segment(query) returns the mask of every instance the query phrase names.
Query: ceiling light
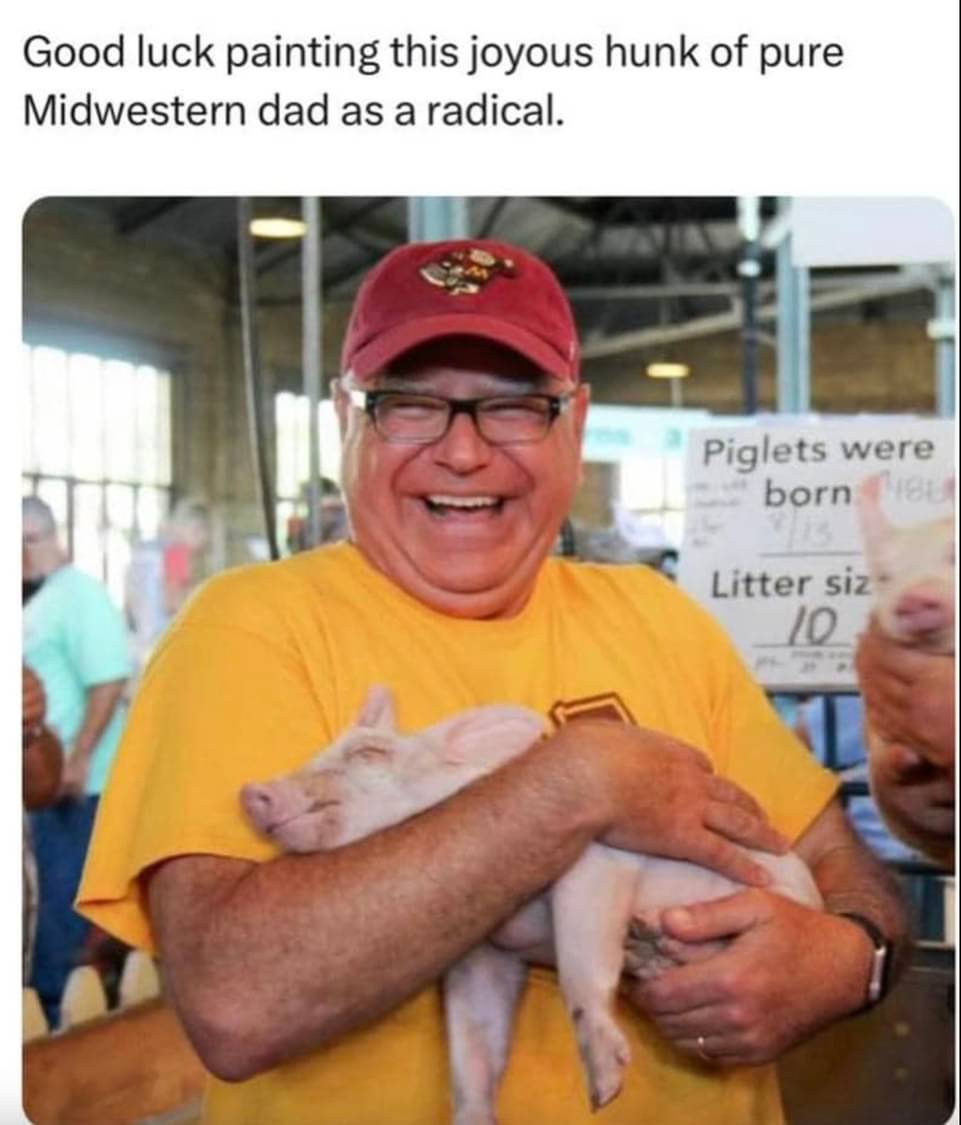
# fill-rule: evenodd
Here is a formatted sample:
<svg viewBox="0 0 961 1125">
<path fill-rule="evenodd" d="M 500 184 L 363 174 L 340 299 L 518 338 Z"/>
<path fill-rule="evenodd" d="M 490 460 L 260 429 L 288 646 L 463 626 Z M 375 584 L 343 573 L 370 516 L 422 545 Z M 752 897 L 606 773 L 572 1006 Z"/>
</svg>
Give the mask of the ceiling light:
<svg viewBox="0 0 961 1125">
<path fill-rule="evenodd" d="M 284 217 L 260 217 L 252 220 L 250 224 L 250 232 L 254 237 L 278 239 L 289 239 L 303 237 L 307 226 L 302 220 Z"/>
<path fill-rule="evenodd" d="M 666 379 L 679 379 L 687 377 L 690 373 L 690 367 L 686 363 L 659 361 L 650 363 L 646 368 L 646 375 L 651 378 Z"/>
</svg>

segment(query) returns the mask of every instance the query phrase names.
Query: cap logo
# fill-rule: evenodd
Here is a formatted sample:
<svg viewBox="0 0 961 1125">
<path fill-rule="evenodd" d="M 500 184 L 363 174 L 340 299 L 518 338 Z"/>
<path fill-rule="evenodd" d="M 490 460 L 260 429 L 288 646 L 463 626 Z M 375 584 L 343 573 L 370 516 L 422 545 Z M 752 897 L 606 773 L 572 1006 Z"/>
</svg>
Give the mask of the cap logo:
<svg viewBox="0 0 961 1125">
<path fill-rule="evenodd" d="M 436 261 L 421 268 L 419 272 L 422 278 L 433 286 L 443 289 L 453 296 L 478 294 L 496 275 L 512 278 L 516 276 L 514 261 L 509 258 L 502 258 L 480 248 L 451 251 Z"/>
</svg>

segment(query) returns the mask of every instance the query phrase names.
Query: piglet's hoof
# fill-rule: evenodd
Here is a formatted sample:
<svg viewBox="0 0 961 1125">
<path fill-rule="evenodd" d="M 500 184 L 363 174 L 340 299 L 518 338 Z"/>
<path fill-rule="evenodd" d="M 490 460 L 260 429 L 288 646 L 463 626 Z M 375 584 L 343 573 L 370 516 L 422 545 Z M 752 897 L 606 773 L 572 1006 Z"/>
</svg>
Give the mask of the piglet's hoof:
<svg viewBox="0 0 961 1125">
<path fill-rule="evenodd" d="M 630 1059 L 630 1053 L 625 1037 L 604 1011 L 591 1016 L 579 1007 L 572 1014 L 574 1020 L 579 1048 L 586 1074 L 592 1110 L 596 1111 L 610 1102 L 619 1094 L 623 1084 L 624 1071 Z"/>
</svg>

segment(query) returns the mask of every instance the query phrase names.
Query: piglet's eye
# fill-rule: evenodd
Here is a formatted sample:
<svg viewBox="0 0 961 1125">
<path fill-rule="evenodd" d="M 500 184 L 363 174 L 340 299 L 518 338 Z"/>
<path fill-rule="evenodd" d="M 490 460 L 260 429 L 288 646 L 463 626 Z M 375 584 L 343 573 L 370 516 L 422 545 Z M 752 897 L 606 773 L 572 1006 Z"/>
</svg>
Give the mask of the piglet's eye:
<svg viewBox="0 0 961 1125">
<path fill-rule="evenodd" d="M 371 765 L 380 764 L 386 764 L 390 757 L 389 752 L 382 747 L 372 746 L 360 746 L 350 750 L 347 755 L 347 760 L 351 762 L 358 762 Z"/>
</svg>

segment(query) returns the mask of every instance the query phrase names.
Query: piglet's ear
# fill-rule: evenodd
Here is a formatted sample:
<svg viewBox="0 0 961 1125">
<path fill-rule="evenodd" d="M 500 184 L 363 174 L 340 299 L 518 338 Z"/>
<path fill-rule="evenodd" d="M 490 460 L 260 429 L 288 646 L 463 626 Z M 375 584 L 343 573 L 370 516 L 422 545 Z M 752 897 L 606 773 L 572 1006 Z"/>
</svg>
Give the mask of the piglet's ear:
<svg viewBox="0 0 961 1125">
<path fill-rule="evenodd" d="M 373 685 L 369 690 L 359 713 L 355 725 L 360 727 L 391 731 L 395 730 L 395 718 L 392 697 L 389 689 L 382 685 Z"/>
<path fill-rule="evenodd" d="M 489 762 L 500 765 L 523 752 L 544 733 L 544 721 L 533 712 L 517 707 L 494 705 L 471 710 L 437 725 L 432 733 L 442 739 L 444 760 L 452 763 Z"/>
<path fill-rule="evenodd" d="M 882 478 L 881 474 L 874 474 L 861 482 L 857 487 L 856 500 L 858 516 L 865 545 L 869 549 L 891 534 L 892 526 L 886 518 L 881 508 L 881 492 Z"/>
</svg>

